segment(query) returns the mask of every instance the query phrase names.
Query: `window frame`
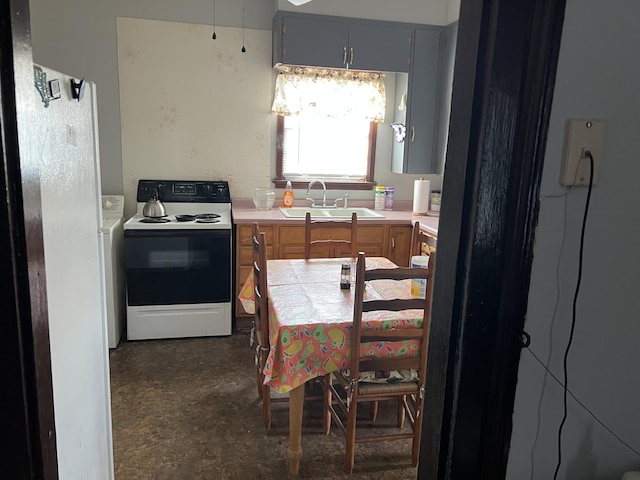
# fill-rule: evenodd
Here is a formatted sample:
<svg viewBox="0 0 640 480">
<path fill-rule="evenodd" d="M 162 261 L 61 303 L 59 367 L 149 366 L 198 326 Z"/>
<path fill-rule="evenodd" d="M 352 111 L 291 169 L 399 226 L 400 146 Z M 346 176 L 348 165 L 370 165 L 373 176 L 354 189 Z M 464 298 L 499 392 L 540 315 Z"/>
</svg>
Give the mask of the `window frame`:
<svg viewBox="0 0 640 480">
<path fill-rule="evenodd" d="M 375 158 L 377 135 L 377 128 L 378 124 L 370 121 L 368 163 L 366 180 L 362 182 L 333 180 L 325 181 L 327 189 L 343 189 L 347 188 L 353 190 L 373 190 L 376 184 L 374 180 Z M 285 188 L 287 181 L 291 181 L 292 188 L 306 188 L 309 182 L 308 181 L 290 180 L 285 179 L 283 175 L 283 148 L 284 126 L 284 116 L 278 114 L 277 119 L 276 146 L 276 178 L 272 179 L 276 188 Z"/>
</svg>

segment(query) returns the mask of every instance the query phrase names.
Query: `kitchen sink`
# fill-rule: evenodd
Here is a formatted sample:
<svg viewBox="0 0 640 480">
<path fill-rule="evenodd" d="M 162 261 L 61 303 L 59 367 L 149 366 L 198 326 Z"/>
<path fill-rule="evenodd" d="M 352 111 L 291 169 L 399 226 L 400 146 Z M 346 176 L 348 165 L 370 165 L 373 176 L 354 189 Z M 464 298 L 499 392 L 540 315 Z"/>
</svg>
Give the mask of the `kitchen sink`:
<svg viewBox="0 0 640 480">
<path fill-rule="evenodd" d="M 361 208 L 357 207 L 353 208 L 324 208 L 320 207 L 316 208 L 306 207 L 296 207 L 288 208 L 278 207 L 283 216 L 289 218 L 305 218 L 307 212 L 311 212 L 311 217 L 315 219 L 322 218 L 328 219 L 331 218 L 342 218 L 346 219 L 351 218 L 353 212 L 355 212 L 358 219 L 369 218 L 384 218 L 384 215 L 367 208 Z"/>
</svg>

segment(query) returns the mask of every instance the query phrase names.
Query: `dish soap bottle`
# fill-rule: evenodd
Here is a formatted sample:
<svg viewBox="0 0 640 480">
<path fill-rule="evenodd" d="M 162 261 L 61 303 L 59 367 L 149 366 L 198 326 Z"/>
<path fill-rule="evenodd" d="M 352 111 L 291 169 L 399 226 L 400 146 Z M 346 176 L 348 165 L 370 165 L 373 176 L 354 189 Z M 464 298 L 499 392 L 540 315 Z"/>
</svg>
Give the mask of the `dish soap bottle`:
<svg viewBox="0 0 640 480">
<path fill-rule="evenodd" d="M 292 188 L 291 182 L 287 181 L 286 187 L 283 194 L 283 198 L 282 202 L 284 208 L 289 208 L 293 207 L 294 203 L 294 194 Z"/>
</svg>

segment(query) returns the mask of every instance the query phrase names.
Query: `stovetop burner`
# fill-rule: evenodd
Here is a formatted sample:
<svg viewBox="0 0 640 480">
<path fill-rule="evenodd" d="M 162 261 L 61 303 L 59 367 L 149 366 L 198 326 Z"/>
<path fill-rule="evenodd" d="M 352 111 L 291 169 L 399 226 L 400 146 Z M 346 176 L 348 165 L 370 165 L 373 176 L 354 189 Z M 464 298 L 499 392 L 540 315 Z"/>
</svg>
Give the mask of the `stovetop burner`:
<svg viewBox="0 0 640 480">
<path fill-rule="evenodd" d="M 195 221 L 198 223 L 215 223 L 219 222 L 220 215 L 215 213 L 204 213 L 200 214 L 186 214 L 176 215 L 175 217 L 178 222 L 190 222 Z"/>
<path fill-rule="evenodd" d="M 170 220 L 166 218 L 158 217 L 146 217 L 140 220 L 141 223 L 166 223 L 170 222 Z"/>
</svg>

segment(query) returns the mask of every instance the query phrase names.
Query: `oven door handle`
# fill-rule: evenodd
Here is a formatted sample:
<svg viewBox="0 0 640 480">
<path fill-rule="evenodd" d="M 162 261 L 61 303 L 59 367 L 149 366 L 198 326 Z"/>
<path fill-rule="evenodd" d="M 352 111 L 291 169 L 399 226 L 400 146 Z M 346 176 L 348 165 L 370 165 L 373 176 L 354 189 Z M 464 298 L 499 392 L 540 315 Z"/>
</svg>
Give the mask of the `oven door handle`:
<svg viewBox="0 0 640 480">
<path fill-rule="evenodd" d="M 162 230 L 140 229 L 124 229 L 124 237 L 151 237 L 156 238 L 179 237 L 183 237 L 187 236 L 192 237 L 200 236 L 217 237 L 223 238 L 231 236 L 231 229 L 166 229 Z"/>
</svg>

